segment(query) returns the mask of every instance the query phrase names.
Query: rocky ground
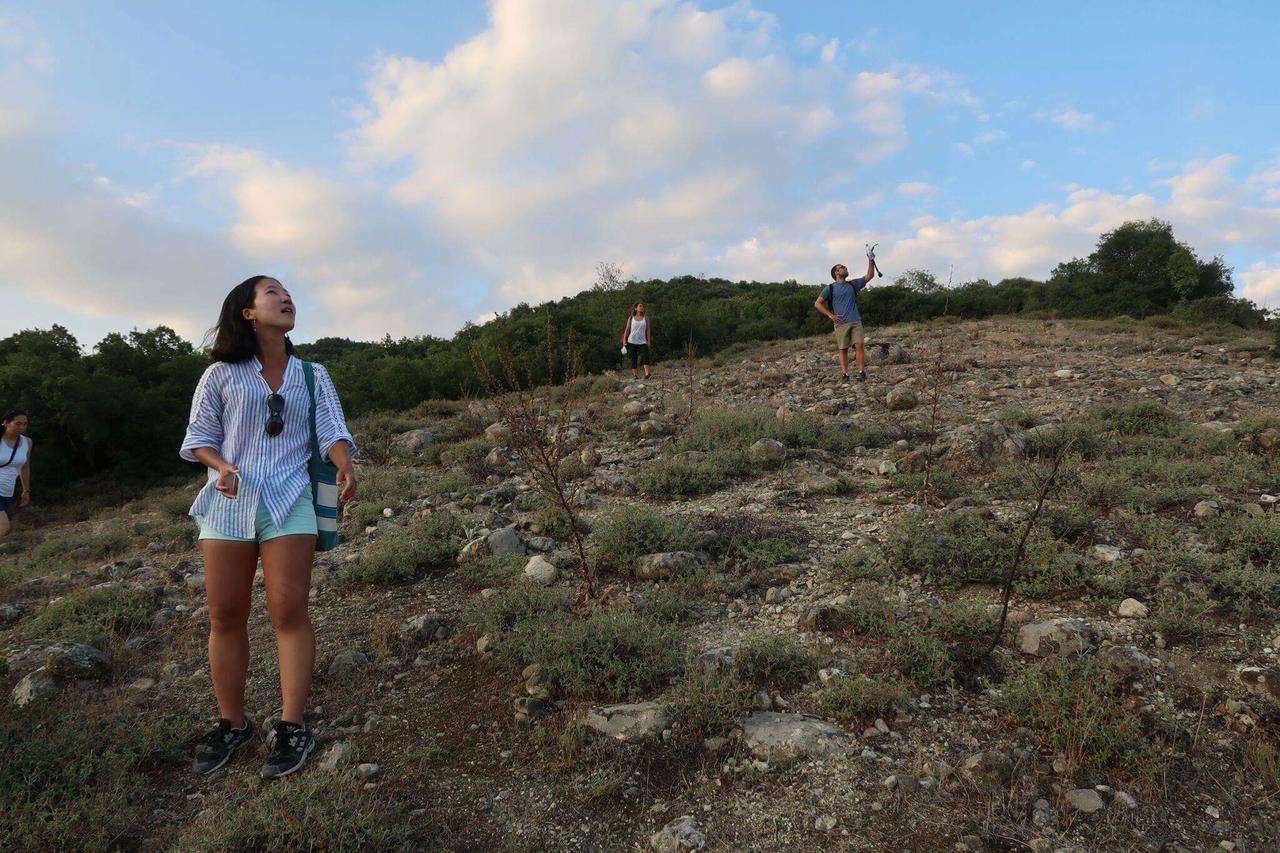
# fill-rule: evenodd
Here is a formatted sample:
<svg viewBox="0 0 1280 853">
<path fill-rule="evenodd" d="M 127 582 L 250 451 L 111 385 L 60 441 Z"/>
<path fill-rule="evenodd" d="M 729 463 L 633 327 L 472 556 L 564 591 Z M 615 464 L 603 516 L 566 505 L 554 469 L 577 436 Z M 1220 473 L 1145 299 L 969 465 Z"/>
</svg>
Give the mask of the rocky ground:
<svg viewBox="0 0 1280 853">
<path fill-rule="evenodd" d="M 579 566 L 569 529 L 538 490 L 492 404 L 438 405 L 362 423 L 363 496 L 348 513 L 343 546 L 318 557 L 311 600 L 319 650 L 311 722 L 323 745 L 313 768 L 273 786 L 255 778 L 265 747 L 212 778 L 192 778 L 183 759 L 214 708 L 204 652 L 203 569 L 182 516 L 191 485 L 161 490 L 122 509 L 66 509 L 26 518 L 1 554 L 0 637 L 11 695 L 3 721 L 18 756 L 0 776 L 0 793 L 18 802 L 3 828 L 28 845 L 206 849 L 440 847 L 445 849 L 1262 850 L 1280 847 L 1280 523 L 1273 511 L 1280 485 L 1280 386 L 1264 340 L 1236 330 L 1193 330 L 1125 320 L 1103 324 L 1001 319 L 881 329 L 866 384 L 839 384 L 827 338 L 766 344 L 690 364 L 659 364 L 652 381 L 586 377 L 548 404 L 566 453 L 564 468 L 601 592 L 598 603 L 573 606 Z M 99 762 L 70 781 L 47 746 L 88 730 L 111 742 L 123 727 L 148 736 L 131 761 Z M 259 722 L 277 713 L 272 634 L 258 582 L 248 706 Z M 997 629 L 1003 577 L 1017 563 L 1006 629 L 991 656 L 984 641 Z M 1015 562 L 1040 486 L 1059 457 L 1059 472 Z M 37 771 L 82 793 L 63 797 L 30 779 Z"/>
</svg>

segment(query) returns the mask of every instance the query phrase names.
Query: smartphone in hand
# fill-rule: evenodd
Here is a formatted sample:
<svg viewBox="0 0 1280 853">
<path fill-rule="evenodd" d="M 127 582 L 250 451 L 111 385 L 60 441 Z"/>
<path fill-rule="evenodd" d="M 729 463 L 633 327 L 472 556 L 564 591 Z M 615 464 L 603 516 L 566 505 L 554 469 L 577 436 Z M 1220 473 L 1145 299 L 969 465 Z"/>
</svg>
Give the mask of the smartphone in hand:
<svg viewBox="0 0 1280 853">
<path fill-rule="evenodd" d="M 239 472 L 232 472 L 224 478 L 220 475 L 218 479 L 217 490 L 228 500 L 238 500 L 239 495 L 240 477 Z"/>
</svg>

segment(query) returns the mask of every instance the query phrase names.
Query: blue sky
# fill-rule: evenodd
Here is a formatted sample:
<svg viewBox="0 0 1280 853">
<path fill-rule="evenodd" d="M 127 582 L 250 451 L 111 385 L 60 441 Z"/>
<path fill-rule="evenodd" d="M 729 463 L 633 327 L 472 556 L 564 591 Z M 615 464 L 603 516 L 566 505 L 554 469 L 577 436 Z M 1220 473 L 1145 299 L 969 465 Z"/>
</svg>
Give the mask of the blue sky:
<svg viewBox="0 0 1280 853">
<path fill-rule="evenodd" d="M 166 323 L 195 340 L 232 284 L 259 270 L 280 275 L 301 303 L 299 337 L 443 334 L 516 303 L 566 295 L 590 285 L 598 261 L 618 262 L 628 276 L 721 275 L 736 279 L 821 281 L 832 262 L 856 260 L 865 241 L 879 240 L 883 269 L 956 269 L 956 279 L 1045 276 L 1057 261 L 1088 252 L 1098 233 L 1131 218 L 1162 217 L 1203 255 L 1223 254 L 1234 267 L 1239 292 L 1280 308 L 1280 69 L 1273 43 L 1280 17 L 1274 3 L 1125 3 L 1028 4 L 870 3 L 785 2 L 685 3 L 662 0 L 499 0 L 493 3 L 261 4 L 0 2 L 0 334 L 60 322 L 90 345 L 108 331 Z"/>
</svg>

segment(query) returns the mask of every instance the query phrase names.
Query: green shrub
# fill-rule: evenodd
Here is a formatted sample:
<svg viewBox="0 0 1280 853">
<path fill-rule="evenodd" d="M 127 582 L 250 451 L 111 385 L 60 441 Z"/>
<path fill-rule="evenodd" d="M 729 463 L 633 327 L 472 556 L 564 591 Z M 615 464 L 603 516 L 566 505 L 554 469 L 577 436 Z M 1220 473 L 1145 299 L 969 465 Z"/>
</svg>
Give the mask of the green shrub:
<svg viewBox="0 0 1280 853">
<path fill-rule="evenodd" d="M 949 684 L 954 677 L 955 663 L 941 640 L 934 636 L 904 632 L 897 634 L 890 644 L 890 652 L 897 660 L 904 677 L 921 689 L 931 689 Z"/>
<path fill-rule="evenodd" d="M 522 570 L 528 559 L 527 555 L 513 553 L 497 556 L 491 556 L 466 563 L 460 566 L 458 574 L 468 584 L 478 589 L 504 586 L 516 578 L 521 576 Z"/>
<path fill-rule="evenodd" d="M 752 708 L 753 688 L 738 677 L 736 672 L 729 670 L 711 672 L 690 671 L 678 681 L 665 701 L 676 719 L 678 736 L 687 742 L 700 743 L 707 738 L 727 735 Z"/>
<path fill-rule="evenodd" d="M 1023 429 L 1029 429 L 1038 425 L 1042 422 L 1041 418 L 1033 413 L 1019 406 L 1007 406 L 998 413 L 997 420 L 1006 426 Z"/>
<path fill-rule="evenodd" d="M 476 627 L 481 634 L 499 636 L 520 622 L 550 613 L 564 614 L 568 610 L 569 600 L 566 592 L 525 582 L 515 584 L 488 597 L 476 596 L 468 603 L 463 612 L 464 621 Z"/>
<path fill-rule="evenodd" d="M 696 546 L 696 535 L 682 520 L 670 513 L 664 513 L 645 505 L 628 505 L 616 510 L 597 525 L 591 538 L 600 568 L 626 573 L 631 572 L 637 559 L 648 554 L 690 549 Z"/>
<path fill-rule="evenodd" d="M 422 849 L 420 844 L 412 843 L 411 825 L 397 815 L 386 798 L 379 793 L 362 790 L 351 780 L 315 773 L 285 783 L 260 786 L 228 786 L 211 797 L 193 823 L 184 831 L 175 848 L 183 853 L 213 853 L 217 851 L 287 851 L 306 850 L 345 851 Z"/>
<path fill-rule="evenodd" d="M 993 524 L 975 513 L 962 511 L 940 515 L 931 520 L 925 513 L 910 513 L 899 520 L 888 536 L 886 550 L 893 565 L 900 573 L 919 573 L 931 579 L 948 583 L 967 582 L 991 582 L 1001 577 L 1003 564 L 1012 545 L 1008 537 Z"/>
<path fill-rule="evenodd" d="M 963 484 L 951 472 L 938 468 L 936 466 L 929 476 L 929 486 L 931 493 L 945 500 L 950 500 L 965 494 L 966 490 Z M 916 494 L 922 492 L 925 486 L 925 472 L 915 472 L 894 475 L 891 479 L 894 488 L 910 494 Z"/>
<path fill-rule="evenodd" d="M 1207 528 L 1208 536 L 1216 547 L 1238 555 L 1240 559 L 1280 566 L 1280 522 L 1273 516 L 1222 518 L 1216 519 Z"/>
<path fill-rule="evenodd" d="M 1148 401 L 1124 403 L 1107 403 L 1096 405 L 1086 413 L 1086 419 L 1104 429 L 1113 430 L 1125 436 L 1173 436 L 1179 432 L 1184 423 L 1176 414 L 1160 404 Z"/>
<path fill-rule="evenodd" d="M 428 479 L 425 485 L 425 492 L 434 495 L 442 495 L 463 492 L 470 486 L 472 481 L 464 472 L 455 470 L 442 472 Z"/>
<path fill-rule="evenodd" d="M 456 470 L 464 474 L 474 482 L 482 481 L 486 474 L 483 461 L 494 446 L 491 442 L 483 438 L 471 438 L 441 447 L 437 453 L 438 462 L 447 468 Z"/>
<path fill-rule="evenodd" d="M 848 628 L 856 634 L 875 637 L 887 637 L 892 635 L 897 628 L 898 610 L 895 604 L 886 598 L 884 587 L 876 586 L 860 586 L 854 590 L 846 607 Z"/>
<path fill-rule="evenodd" d="M 998 616 L 993 615 L 985 605 L 964 601 L 952 601 L 930 609 L 928 616 L 930 632 L 947 643 L 982 643 L 990 640 L 998 624 Z"/>
<path fill-rule="evenodd" d="M 727 556 L 737 568 L 750 571 L 770 568 L 778 564 L 795 562 L 807 557 L 807 550 L 791 539 L 776 537 L 769 537 L 753 541 L 742 541 L 735 544 Z"/>
<path fill-rule="evenodd" d="M 736 669 L 741 679 L 759 688 L 788 689 L 808 681 L 816 665 L 815 657 L 809 650 L 786 637 L 772 634 L 759 634 L 748 638 L 736 652 Z"/>
<path fill-rule="evenodd" d="M 49 605 L 19 628 L 17 633 L 26 638 L 42 638 L 81 643 L 104 649 L 116 638 L 124 636 L 148 626 L 157 607 L 156 597 L 151 591 L 131 587 L 112 585 L 74 591 Z"/>
<path fill-rule="evenodd" d="M 644 464 L 634 478 L 635 485 L 643 493 L 654 497 L 671 498 L 712 493 L 726 486 L 736 478 L 743 476 L 750 470 L 745 452 L 735 448 L 726 448 L 707 453 L 696 451 L 683 452 Z"/>
<path fill-rule="evenodd" d="M 515 669 L 532 664 L 540 665 L 546 682 L 555 692 L 568 698 L 617 701 L 636 698 L 682 670 L 682 662 L 678 637 L 673 626 L 661 624 L 639 613 L 598 610 L 586 618 L 567 618 L 562 614 L 537 616 L 515 622 L 504 635 L 498 647 L 498 655 Z"/>
<path fill-rule="evenodd" d="M 349 530 L 362 533 L 364 528 L 381 520 L 384 507 L 400 511 L 418 494 L 423 481 L 422 474 L 414 469 L 396 467 L 362 466 L 359 473 L 359 499 L 344 509 L 344 521 Z"/>
<path fill-rule="evenodd" d="M 834 679 L 814 695 L 814 707 L 821 714 L 847 724 L 864 723 L 879 717 L 885 717 L 906 703 L 906 691 L 901 682 L 892 677 L 879 676 L 875 678 L 859 677 Z"/>
<path fill-rule="evenodd" d="M 463 543 L 464 531 L 460 520 L 447 513 L 436 513 L 411 522 L 407 527 L 385 530 L 365 548 L 359 561 L 350 566 L 349 575 L 353 580 L 377 583 L 401 583 L 413 580 L 421 570 L 446 565 L 454 559 Z"/>
<path fill-rule="evenodd" d="M 4 744 L 4 758 L 0 765 L 0 834 L 9 850 L 98 850 L 139 848 L 144 830 L 151 826 L 154 801 L 138 793 L 153 786 L 152 774 L 158 767 L 189 761 L 185 748 L 186 733 L 181 724 L 144 715 L 135 717 L 107 713 L 89 720 L 60 703 L 16 709 L 6 704 L 0 711 L 0 743 Z"/>
<path fill-rule="evenodd" d="M 39 571 L 54 572 L 66 571 L 89 563 L 100 562 L 117 557 L 128 552 L 134 545 L 134 536 L 123 522 L 109 522 L 96 526 L 92 529 L 77 529 L 70 533 L 51 535 L 30 551 L 32 567 Z"/>
<path fill-rule="evenodd" d="M 870 547 L 861 547 L 838 555 L 830 561 L 829 568 L 834 577 L 846 583 L 854 583 L 860 581 L 886 581 L 892 579 L 893 573 L 881 555 L 877 554 Z"/>
<path fill-rule="evenodd" d="M 1125 772 L 1136 778 L 1155 778 L 1163 769 L 1163 754 L 1143 729 L 1142 719 L 1135 703 L 1121 694 L 1118 681 L 1103 662 L 1092 657 L 1078 660 L 1055 660 L 1031 666 L 999 696 L 997 703 L 1019 723 L 1036 731 L 1048 747 L 1064 754 L 1072 765 L 1081 767 Z"/>
<path fill-rule="evenodd" d="M 1152 626 L 1165 640 L 1167 644 L 1198 643 L 1209 638 L 1213 632 L 1213 623 L 1210 617 L 1217 606 L 1199 584 L 1180 589 L 1168 589 L 1160 591 L 1152 603 Z"/>
<path fill-rule="evenodd" d="M 636 611 L 660 623 L 669 624 L 682 621 L 696 614 L 699 609 L 697 599 L 689 595 L 682 589 L 667 585 L 654 587 L 644 593 L 636 605 Z"/>
</svg>

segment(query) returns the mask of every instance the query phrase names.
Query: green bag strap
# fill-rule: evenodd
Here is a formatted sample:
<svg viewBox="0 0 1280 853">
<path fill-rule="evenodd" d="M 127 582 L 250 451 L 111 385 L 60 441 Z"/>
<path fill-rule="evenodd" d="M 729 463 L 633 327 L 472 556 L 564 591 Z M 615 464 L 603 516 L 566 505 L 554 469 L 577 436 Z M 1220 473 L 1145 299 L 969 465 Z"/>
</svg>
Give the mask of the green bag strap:
<svg viewBox="0 0 1280 853">
<path fill-rule="evenodd" d="M 312 457 L 313 461 L 322 461 L 319 448 L 316 416 L 317 412 L 313 364 L 303 360 L 302 365 L 311 406 L 311 435 L 310 440 Z"/>
</svg>

